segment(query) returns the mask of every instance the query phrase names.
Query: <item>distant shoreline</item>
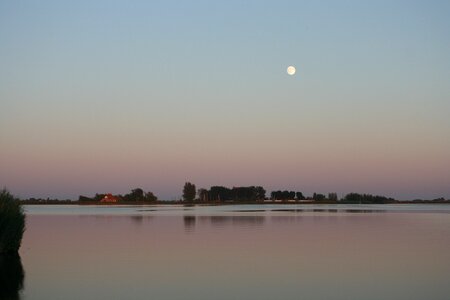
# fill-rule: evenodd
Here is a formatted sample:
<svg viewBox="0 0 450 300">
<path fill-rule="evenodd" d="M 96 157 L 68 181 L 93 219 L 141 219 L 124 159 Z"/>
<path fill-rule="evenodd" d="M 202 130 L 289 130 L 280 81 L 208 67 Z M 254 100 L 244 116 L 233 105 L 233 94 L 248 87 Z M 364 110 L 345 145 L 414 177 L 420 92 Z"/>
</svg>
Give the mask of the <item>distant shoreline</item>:
<svg viewBox="0 0 450 300">
<path fill-rule="evenodd" d="M 335 204 L 339 205 L 350 204 L 379 205 L 394 204 L 394 205 L 411 204 L 450 204 L 450 200 L 440 200 L 409 200 L 401 201 L 397 200 L 391 203 L 354 203 L 338 201 L 325 201 L 303 200 L 299 201 L 295 200 L 278 200 L 252 201 L 250 202 L 242 201 L 206 202 L 188 202 L 176 200 L 161 200 L 150 202 L 135 201 L 112 203 L 103 203 L 95 201 L 88 201 L 90 202 L 71 200 L 22 200 L 19 202 L 23 205 L 82 205 L 91 206 L 95 205 L 116 206 L 143 205 L 167 205 L 169 206 L 174 205 L 197 206 L 211 206 L 234 205 L 262 205 L 279 204 L 290 205 L 294 204 L 317 205 L 324 205 Z"/>
</svg>

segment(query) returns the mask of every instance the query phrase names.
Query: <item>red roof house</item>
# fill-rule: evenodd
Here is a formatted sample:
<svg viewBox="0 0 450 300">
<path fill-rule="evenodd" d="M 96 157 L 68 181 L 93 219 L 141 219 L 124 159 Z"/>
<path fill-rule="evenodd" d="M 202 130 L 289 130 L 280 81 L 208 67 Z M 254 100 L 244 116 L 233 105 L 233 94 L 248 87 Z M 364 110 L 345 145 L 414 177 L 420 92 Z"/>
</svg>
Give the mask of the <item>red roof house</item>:
<svg viewBox="0 0 450 300">
<path fill-rule="evenodd" d="M 119 199 L 111 194 L 109 193 L 105 195 L 100 201 L 102 203 L 117 203 Z"/>
</svg>

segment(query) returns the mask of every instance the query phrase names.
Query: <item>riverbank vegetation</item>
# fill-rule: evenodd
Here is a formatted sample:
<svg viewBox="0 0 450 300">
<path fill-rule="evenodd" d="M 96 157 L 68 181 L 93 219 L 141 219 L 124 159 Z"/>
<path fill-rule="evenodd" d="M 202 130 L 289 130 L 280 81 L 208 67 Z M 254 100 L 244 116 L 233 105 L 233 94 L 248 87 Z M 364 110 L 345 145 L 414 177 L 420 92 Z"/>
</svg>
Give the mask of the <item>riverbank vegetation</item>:
<svg viewBox="0 0 450 300">
<path fill-rule="evenodd" d="M 18 199 L 13 196 L 8 190 L 2 189 L 0 192 L 0 255 L 17 255 L 18 251 L 20 247 L 24 231 L 25 231 L 25 215 Z"/>
<path fill-rule="evenodd" d="M 32 198 L 20 201 L 24 204 L 129 204 L 197 204 L 212 205 L 232 203 L 252 204 L 253 203 L 263 204 L 270 203 L 337 204 L 378 204 L 401 203 L 450 203 L 450 199 L 439 198 L 430 200 L 426 200 L 418 199 L 406 201 L 380 195 L 354 193 L 350 193 L 339 197 L 336 192 L 322 193 L 315 192 L 311 195 L 307 195 L 300 191 L 284 190 L 278 190 L 272 191 L 267 195 L 266 189 L 261 186 L 240 186 L 236 187 L 216 186 L 212 186 L 208 189 L 204 188 L 197 189 L 195 184 L 187 181 L 180 190 L 182 196 L 177 200 L 159 200 L 151 190 L 146 192 L 141 188 L 132 189 L 129 193 L 125 194 L 98 193 L 91 197 L 80 195 L 78 201 L 49 199 L 38 199 Z"/>
<path fill-rule="evenodd" d="M 154 203 L 159 199 L 150 191 L 146 192 L 140 188 L 135 188 L 128 193 L 123 195 L 119 194 L 118 195 L 114 195 L 107 193 L 98 193 L 93 197 L 88 197 L 80 195 L 78 201 L 80 203 L 103 203 L 107 204 L 118 203 L 124 203 L 128 204 L 135 203 Z"/>
<path fill-rule="evenodd" d="M 0 299 L 11 300 L 21 300 L 20 293 L 24 286 L 24 280 L 25 274 L 21 260 L 18 254 L 6 256 L 4 255 L 0 255 Z"/>
</svg>

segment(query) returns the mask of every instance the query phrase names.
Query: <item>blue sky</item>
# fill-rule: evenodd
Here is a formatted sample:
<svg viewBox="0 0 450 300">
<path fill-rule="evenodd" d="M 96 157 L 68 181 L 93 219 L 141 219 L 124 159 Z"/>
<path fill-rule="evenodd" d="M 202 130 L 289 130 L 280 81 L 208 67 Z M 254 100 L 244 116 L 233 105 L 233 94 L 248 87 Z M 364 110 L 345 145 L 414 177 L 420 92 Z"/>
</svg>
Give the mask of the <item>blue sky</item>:
<svg viewBox="0 0 450 300">
<path fill-rule="evenodd" d="M 189 180 L 200 186 L 220 185 L 263 185 L 268 189 L 297 189 L 306 193 L 355 191 L 385 194 L 400 198 L 450 196 L 450 120 L 447 115 L 450 110 L 450 3 L 446 1 L 117 1 L 1 1 L 0 6 L 0 153 L 0 183 L 22 196 L 69 197 L 100 192 L 124 193 L 137 186 L 154 191 L 161 198 L 179 198 L 183 182 Z M 285 69 L 289 65 L 297 66 L 296 76 L 288 76 Z"/>
</svg>

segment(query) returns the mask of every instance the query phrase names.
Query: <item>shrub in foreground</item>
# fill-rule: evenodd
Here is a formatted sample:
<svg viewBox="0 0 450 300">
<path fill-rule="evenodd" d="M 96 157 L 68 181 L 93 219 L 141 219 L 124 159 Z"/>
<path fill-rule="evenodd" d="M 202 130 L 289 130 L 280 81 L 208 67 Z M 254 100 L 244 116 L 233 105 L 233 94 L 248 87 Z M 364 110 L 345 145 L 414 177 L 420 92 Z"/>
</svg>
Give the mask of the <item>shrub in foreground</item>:
<svg viewBox="0 0 450 300">
<path fill-rule="evenodd" d="M 25 215 L 19 202 L 16 198 L 5 189 L 0 191 L 0 255 L 5 254 L 17 254 L 21 244 L 21 242 L 25 228 Z"/>
<path fill-rule="evenodd" d="M 18 254 L 8 256 L 0 255 L 0 299 L 11 300 L 17 300 L 21 299 L 20 292 L 23 288 L 24 279 L 25 275 L 21 260 Z"/>
</svg>

